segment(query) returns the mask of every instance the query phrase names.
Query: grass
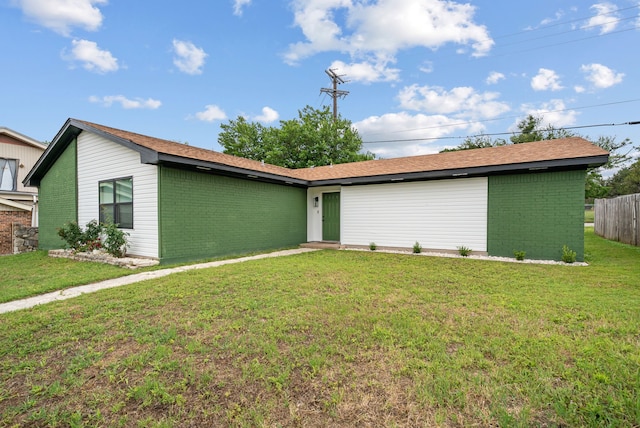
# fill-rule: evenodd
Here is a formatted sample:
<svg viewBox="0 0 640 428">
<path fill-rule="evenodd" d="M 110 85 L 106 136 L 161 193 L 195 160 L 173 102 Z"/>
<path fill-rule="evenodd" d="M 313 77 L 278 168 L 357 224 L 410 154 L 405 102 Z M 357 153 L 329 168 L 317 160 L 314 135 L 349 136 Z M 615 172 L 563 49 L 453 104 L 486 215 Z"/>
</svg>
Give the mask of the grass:
<svg viewBox="0 0 640 428">
<path fill-rule="evenodd" d="M 322 251 L 183 273 L 0 316 L 0 426 L 26 425 L 43 426 L 595 426 L 634 426 L 640 423 L 640 249 L 597 238 L 589 228 L 585 236 L 588 267 L 499 263 L 467 259 L 444 259 L 372 252 Z"/>
<path fill-rule="evenodd" d="M 0 303 L 6 302 L 64 289 L 74 286 L 88 284 L 101 281 L 151 270 L 170 268 L 190 263 L 154 266 L 132 270 L 127 268 L 92 262 L 77 261 L 64 258 L 58 258 L 48 257 L 46 250 L 16 255 L 9 255 L 0 257 Z M 236 255 L 200 260 L 196 263 L 204 263 L 213 261 L 254 255 L 255 253 Z M 283 248 L 274 251 L 283 250 L 288 248 Z"/>
<path fill-rule="evenodd" d="M 48 257 L 46 250 L 16 255 L 0 256 L 0 303 L 32 296 L 62 289 L 77 285 L 85 284 L 132 274 L 131 270 L 110 265 L 97 263 L 79 262 L 68 259 Z"/>
<path fill-rule="evenodd" d="M 591 210 L 585 210 L 585 223 L 594 223 L 594 220 L 595 212 L 592 208 Z"/>
</svg>

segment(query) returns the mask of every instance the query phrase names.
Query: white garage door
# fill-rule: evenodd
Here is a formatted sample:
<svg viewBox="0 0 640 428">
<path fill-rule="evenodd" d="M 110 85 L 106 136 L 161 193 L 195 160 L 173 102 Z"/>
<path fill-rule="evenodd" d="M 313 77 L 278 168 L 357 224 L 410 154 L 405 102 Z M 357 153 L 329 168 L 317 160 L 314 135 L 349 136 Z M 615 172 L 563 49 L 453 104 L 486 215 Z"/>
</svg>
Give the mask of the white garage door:
<svg viewBox="0 0 640 428">
<path fill-rule="evenodd" d="M 348 245 L 368 245 L 373 241 L 379 246 L 412 247 L 417 240 L 424 249 L 436 249 L 455 250 L 462 245 L 476 251 L 486 251 L 487 231 L 487 212 L 488 178 L 480 178 L 458 179 L 361 186 L 346 186 L 341 188 L 341 243 Z"/>
</svg>

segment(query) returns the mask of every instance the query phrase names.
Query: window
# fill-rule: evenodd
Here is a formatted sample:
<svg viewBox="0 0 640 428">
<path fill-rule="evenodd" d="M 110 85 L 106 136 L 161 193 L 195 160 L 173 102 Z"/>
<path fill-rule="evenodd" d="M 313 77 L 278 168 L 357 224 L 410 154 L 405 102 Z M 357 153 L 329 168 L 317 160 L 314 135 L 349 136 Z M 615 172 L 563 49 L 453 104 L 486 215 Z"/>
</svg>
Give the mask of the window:
<svg viewBox="0 0 640 428">
<path fill-rule="evenodd" d="M 17 189 L 16 171 L 18 162 L 14 159 L 10 159 L 0 158 L 0 191 L 16 191 Z"/>
<path fill-rule="evenodd" d="M 99 217 L 100 222 L 108 223 L 112 222 L 116 224 L 121 228 L 133 229 L 133 196 L 132 177 L 118 179 L 103 181 L 99 182 L 99 206 L 100 210 Z"/>
</svg>

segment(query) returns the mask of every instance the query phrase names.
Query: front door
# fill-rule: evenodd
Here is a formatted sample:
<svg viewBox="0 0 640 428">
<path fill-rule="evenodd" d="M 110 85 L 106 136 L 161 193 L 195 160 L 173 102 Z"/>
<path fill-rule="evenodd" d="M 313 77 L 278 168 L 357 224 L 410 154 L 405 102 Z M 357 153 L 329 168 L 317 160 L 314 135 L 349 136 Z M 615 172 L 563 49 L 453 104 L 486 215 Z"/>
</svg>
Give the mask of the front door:
<svg viewBox="0 0 640 428">
<path fill-rule="evenodd" d="M 334 193 L 323 193 L 322 203 L 323 225 L 322 237 L 323 241 L 340 241 L 340 195 L 339 191 Z"/>
</svg>

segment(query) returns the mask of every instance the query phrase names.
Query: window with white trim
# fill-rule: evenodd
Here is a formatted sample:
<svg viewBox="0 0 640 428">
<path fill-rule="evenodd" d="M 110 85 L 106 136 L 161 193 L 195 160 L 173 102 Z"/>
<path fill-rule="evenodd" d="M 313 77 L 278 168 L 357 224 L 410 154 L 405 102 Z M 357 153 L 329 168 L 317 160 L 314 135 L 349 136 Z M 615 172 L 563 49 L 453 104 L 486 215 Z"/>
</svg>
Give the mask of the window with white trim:
<svg viewBox="0 0 640 428">
<path fill-rule="evenodd" d="M 103 181 L 99 182 L 99 218 L 100 222 L 109 223 L 113 222 L 121 228 L 129 229 L 133 229 L 133 194 L 132 177 L 131 177 Z"/>
<path fill-rule="evenodd" d="M 0 158 L 0 191 L 17 191 L 17 169 L 18 163 L 16 159 L 10 159 Z"/>
</svg>

